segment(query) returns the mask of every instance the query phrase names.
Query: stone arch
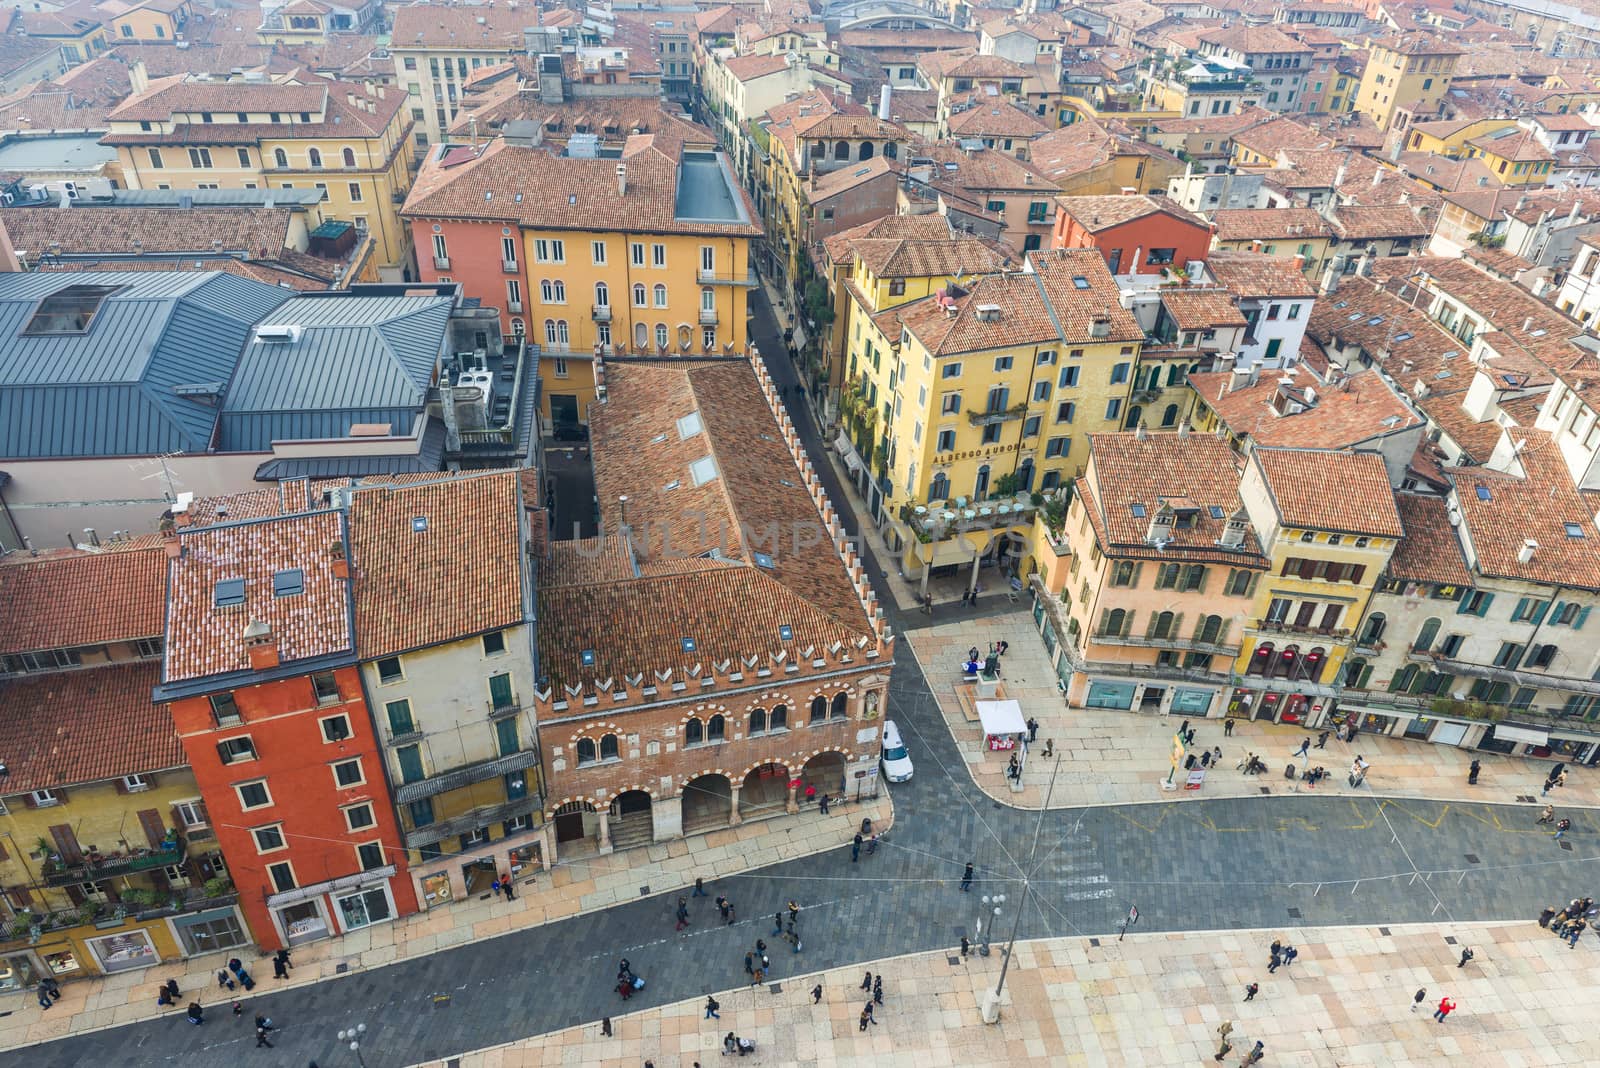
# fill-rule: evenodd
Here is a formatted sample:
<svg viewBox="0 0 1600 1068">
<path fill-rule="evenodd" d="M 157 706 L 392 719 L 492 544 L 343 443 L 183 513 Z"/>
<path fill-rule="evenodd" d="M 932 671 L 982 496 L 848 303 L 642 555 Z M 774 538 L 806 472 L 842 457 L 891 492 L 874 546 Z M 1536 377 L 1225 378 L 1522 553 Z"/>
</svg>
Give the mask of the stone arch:
<svg viewBox="0 0 1600 1068">
<path fill-rule="evenodd" d="M 795 777 L 801 781 L 798 792 L 802 797 L 808 787 L 814 786 L 819 794 L 825 792 L 832 796 L 839 796 L 846 793 L 845 771 L 848 766 L 851 755 L 843 746 L 828 746 L 813 750 Z"/>
<path fill-rule="evenodd" d="M 684 835 L 700 833 L 726 826 L 731 822 L 732 796 L 732 777 L 721 768 L 701 772 L 685 781 L 680 792 L 682 811 L 682 830 Z"/>
<path fill-rule="evenodd" d="M 610 840 L 613 848 L 619 850 L 650 843 L 654 840 L 654 826 L 653 809 L 655 801 L 654 792 L 645 786 L 635 785 L 625 789 L 619 790 L 611 800 L 608 808 Z"/>
<path fill-rule="evenodd" d="M 570 796 L 547 808 L 546 815 L 554 824 L 557 843 L 582 841 L 598 834 L 598 810 L 593 798 L 585 796 Z"/>
<path fill-rule="evenodd" d="M 780 813 L 785 810 L 788 794 L 788 784 L 795 777 L 792 766 L 784 760 L 774 760 L 751 764 L 741 777 L 740 810 L 743 819 Z"/>
</svg>

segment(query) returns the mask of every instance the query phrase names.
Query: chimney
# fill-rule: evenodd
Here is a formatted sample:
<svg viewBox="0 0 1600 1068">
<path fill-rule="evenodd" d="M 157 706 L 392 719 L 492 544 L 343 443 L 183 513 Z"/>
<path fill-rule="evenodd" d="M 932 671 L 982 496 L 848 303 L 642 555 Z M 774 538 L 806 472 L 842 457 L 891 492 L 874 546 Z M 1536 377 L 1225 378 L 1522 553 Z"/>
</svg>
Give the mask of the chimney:
<svg viewBox="0 0 1600 1068">
<path fill-rule="evenodd" d="M 257 620 L 252 620 L 245 629 L 242 639 L 253 671 L 263 671 L 276 667 L 280 664 L 279 647 L 269 625 Z"/>
<path fill-rule="evenodd" d="M 1306 261 L 1306 256 L 1302 253 L 1297 252 L 1293 257 L 1296 270 L 1303 273 Z"/>
<path fill-rule="evenodd" d="M 148 73 L 144 60 L 140 59 L 131 64 L 128 71 L 132 93 L 136 95 L 145 92 L 149 85 Z"/>
<path fill-rule="evenodd" d="M 329 554 L 332 561 L 332 570 L 335 577 L 341 579 L 349 579 L 349 573 L 348 563 L 345 553 L 345 547 L 342 539 L 336 539 L 329 545 Z"/>
<path fill-rule="evenodd" d="M 886 83 L 881 90 L 877 119 L 881 121 L 890 121 L 891 117 L 892 86 Z"/>
<path fill-rule="evenodd" d="M 627 190 L 627 169 L 625 163 L 619 163 L 616 168 L 616 173 L 619 196 L 625 197 Z"/>
<path fill-rule="evenodd" d="M 0 272 L 12 273 L 21 271 L 22 267 L 11 239 L 3 223 L 0 223 Z"/>
<path fill-rule="evenodd" d="M 1518 552 L 1518 562 L 1525 565 L 1529 563 L 1533 558 L 1538 547 L 1537 541 L 1533 539 L 1525 539 L 1521 547 Z"/>
<path fill-rule="evenodd" d="M 1188 439 L 1190 432 L 1190 427 L 1186 419 L 1179 423 L 1176 432 L 1179 439 Z"/>
<path fill-rule="evenodd" d="M 1149 438 L 1147 427 L 1142 419 L 1137 425 L 1135 431 L 1135 438 L 1139 441 L 1145 441 Z"/>
<path fill-rule="evenodd" d="M 1525 334 L 1531 330 L 1533 322 L 1533 316 L 1529 316 L 1524 319 L 1521 328 Z"/>
</svg>

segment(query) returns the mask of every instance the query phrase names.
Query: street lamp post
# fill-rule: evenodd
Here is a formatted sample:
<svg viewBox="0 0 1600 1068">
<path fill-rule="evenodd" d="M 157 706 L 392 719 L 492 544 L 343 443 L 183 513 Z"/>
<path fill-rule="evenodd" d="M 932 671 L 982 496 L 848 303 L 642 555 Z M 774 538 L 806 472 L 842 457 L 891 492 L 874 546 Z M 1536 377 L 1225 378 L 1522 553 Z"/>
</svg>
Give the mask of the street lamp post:
<svg viewBox="0 0 1600 1068">
<path fill-rule="evenodd" d="M 365 1023 L 359 1023 L 351 1027 L 338 1032 L 338 1039 L 342 1044 L 347 1042 L 350 1050 L 356 1055 L 360 1068 L 366 1068 L 364 1059 L 361 1052 L 359 1039 L 364 1035 L 367 1029 Z"/>
<path fill-rule="evenodd" d="M 1048 810 L 1061 759 L 1058 753 L 1055 762 L 1044 802 L 1040 809 L 1033 841 L 1028 859 L 1029 869 L 1024 871 L 1022 898 L 1017 909 L 1012 931 L 1009 937 L 1001 972 L 995 989 L 985 1000 L 982 1010 L 983 1018 L 986 1023 L 997 1022 L 1004 983 L 1014 952 L 1014 947 L 1022 916 L 1025 912 L 1031 887 L 1031 869 L 1037 857 L 1037 851 L 1044 813 Z"/>
<path fill-rule="evenodd" d="M 983 934 L 983 942 L 979 949 L 980 956 L 987 957 L 990 953 L 990 945 L 993 928 L 1002 911 L 999 906 L 1007 900 L 1004 894 L 997 894 L 992 896 L 986 895 L 981 898 L 983 911 L 975 924 L 976 929 Z M 990 917 L 986 926 L 984 920 L 986 915 Z"/>
</svg>

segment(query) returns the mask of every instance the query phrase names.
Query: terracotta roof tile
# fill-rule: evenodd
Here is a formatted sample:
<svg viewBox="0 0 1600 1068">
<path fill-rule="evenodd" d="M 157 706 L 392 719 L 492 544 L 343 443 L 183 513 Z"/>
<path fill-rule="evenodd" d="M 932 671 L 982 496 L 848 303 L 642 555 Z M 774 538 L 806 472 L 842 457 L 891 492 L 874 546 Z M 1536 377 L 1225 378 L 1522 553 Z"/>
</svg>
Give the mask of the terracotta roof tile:
<svg viewBox="0 0 1600 1068">
<path fill-rule="evenodd" d="M 1083 196 L 1059 196 L 1055 198 L 1058 207 L 1091 232 L 1097 232 L 1155 215 L 1163 215 L 1202 228 L 1207 226 L 1206 222 L 1170 198 L 1144 195 L 1087 195 Z"/>
<path fill-rule="evenodd" d="M 1175 288 L 1160 290 L 1160 302 L 1179 330 L 1186 331 L 1208 329 L 1218 327 L 1249 325 L 1232 294 L 1226 290 L 1210 288 Z"/>
<path fill-rule="evenodd" d="M 159 663 L 150 660 L 17 678 L 0 683 L 0 704 L 7 712 L 0 720 L 0 746 L 9 773 L 0 789 L 7 795 L 56 788 L 178 768 L 187 764 L 168 707 L 152 703 L 151 692 L 158 681 Z"/>
<path fill-rule="evenodd" d="M 1231 562 L 1237 566 L 1262 566 L 1261 546 L 1253 530 L 1247 531 L 1241 550 L 1226 550 L 1217 545 L 1229 518 L 1241 507 L 1239 461 L 1227 443 L 1214 436 L 1172 432 L 1147 434 L 1142 441 L 1136 432 L 1090 434 L 1089 473 L 1079 481 L 1089 492 L 1085 499 L 1102 549 L 1107 555 Z M 1160 551 L 1148 543 L 1151 519 L 1164 501 L 1187 501 L 1198 507 L 1191 526 L 1174 529 L 1172 541 Z"/>
<path fill-rule="evenodd" d="M 951 238 L 952 234 L 947 218 L 937 213 L 918 215 L 889 215 L 831 235 L 823 240 L 829 260 L 836 263 L 849 261 L 855 242 L 872 240 L 895 241 L 905 240 L 920 241 L 937 241 Z"/>
<path fill-rule="evenodd" d="M 348 581 L 336 576 L 332 544 L 343 543 L 343 526 L 339 512 L 325 511 L 178 531 L 182 555 L 170 562 L 164 681 L 176 682 L 248 670 L 249 660 L 244 643 L 244 631 L 252 621 L 267 624 L 277 642 L 282 663 L 353 651 Z M 295 595 L 275 596 L 274 572 L 300 569 L 304 592 Z M 218 582 L 244 579 L 243 604 L 216 606 Z"/>
<path fill-rule="evenodd" d="M 1254 386 L 1232 386 L 1232 371 L 1189 375 L 1189 382 L 1203 403 L 1212 409 L 1234 434 L 1251 438 L 1257 445 L 1305 448 L 1347 448 L 1387 434 L 1422 425 L 1423 421 L 1376 371 L 1363 371 L 1343 379 L 1339 385 L 1329 387 L 1305 374 L 1293 376 L 1293 386 L 1281 386 L 1275 374 L 1264 373 Z M 1280 414 L 1272 405 L 1281 392 L 1306 407 L 1298 413 Z"/>
<path fill-rule="evenodd" d="M 997 272 L 1007 267 L 1018 266 L 1007 248 L 969 235 L 931 240 L 858 239 L 851 245 L 865 268 L 878 278 L 924 278 L 945 275 L 956 276 L 979 275 Z"/>
<path fill-rule="evenodd" d="M 1356 534 L 1398 538 L 1405 535 L 1383 460 L 1379 454 L 1325 450 L 1257 447 L 1250 456 L 1259 467 L 1284 525 Z"/>
<path fill-rule="evenodd" d="M 1029 265 L 1040 283 L 1065 343 L 1078 344 L 1142 341 L 1145 334 L 1132 314 L 1121 305 L 1119 288 L 1099 250 L 1090 248 L 1036 251 L 1029 254 Z M 1103 338 L 1092 334 L 1093 323 L 1100 318 L 1109 319 L 1109 331 Z"/>
<path fill-rule="evenodd" d="M 1239 297 L 1316 297 L 1316 290 L 1291 258 L 1275 257 L 1245 251 L 1213 250 L 1205 262 L 1206 270 L 1221 285 Z"/>
<path fill-rule="evenodd" d="M 1216 227 L 1215 235 L 1218 241 L 1231 242 L 1258 240 L 1281 240 L 1293 238 L 1314 238 L 1330 236 L 1331 231 L 1326 221 L 1314 209 L 1299 207 L 1263 209 L 1223 209 L 1212 212 L 1211 219 Z"/>
<path fill-rule="evenodd" d="M 519 523 L 520 496 L 517 471 L 506 471 L 408 486 L 361 487 L 350 494 L 349 527 L 359 656 L 369 660 L 520 623 L 524 620 Z"/>
<path fill-rule="evenodd" d="M 158 637 L 162 633 L 166 594 L 166 556 L 159 548 L 125 552 L 79 553 L 42 559 L 31 558 L 25 553 L 11 554 L 0 567 L 0 653 L 16 653 Z"/>
<path fill-rule="evenodd" d="M 1596 529 L 1594 508 L 1579 492 L 1552 436 L 1532 428 L 1508 428 L 1505 432 L 1514 447 L 1519 447 L 1520 474 L 1511 474 L 1483 467 L 1455 467 L 1447 469 L 1478 571 L 1489 576 L 1600 590 L 1600 529 Z M 1527 563 L 1518 560 L 1526 539 L 1538 543 Z"/>
<path fill-rule="evenodd" d="M 1376 239 L 1425 237 L 1433 233 L 1434 219 L 1420 214 L 1407 205 L 1374 206 L 1342 205 L 1333 209 L 1332 226 L 1342 240 L 1353 243 Z"/>
<path fill-rule="evenodd" d="M 1396 502 L 1406 533 L 1389 562 L 1388 573 L 1391 577 L 1404 580 L 1466 586 L 1472 583 L 1455 530 L 1450 523 L 1446 501 L 1441 497 L 1398 494 Z"/>
</svg>

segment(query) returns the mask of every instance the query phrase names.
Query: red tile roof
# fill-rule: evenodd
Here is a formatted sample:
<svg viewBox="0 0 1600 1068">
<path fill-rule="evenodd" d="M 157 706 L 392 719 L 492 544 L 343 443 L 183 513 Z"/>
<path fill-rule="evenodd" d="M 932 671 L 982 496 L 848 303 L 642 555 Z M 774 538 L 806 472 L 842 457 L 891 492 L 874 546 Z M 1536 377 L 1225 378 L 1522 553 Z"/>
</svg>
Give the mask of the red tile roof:
<svg viewBox="0 0 1600 1068">
<path fill-rule="evenodd" d="M 353 651 L 348 580 L 336 577 L 333 545 L 344 543 L 340 512 L 323 511 L 180 530 L 181 556 L 171 561 L 164 681 L 176 682 L 248 670 L 250 663 L 244 643 L 244 631 L 253 621 L 268 625 L 277 642 L 282 663 Z M 231 579 L 245 579 L 244 604 L 218 607 L 214 603 L 217 583 Z M 301 569 L 304 592 L 287 596 L 274 596 L 274 572 Z"/>
<path fill-rule="evenodd" d="M 1472 582 L 1455 529 L 1449 522 L 1447 504 L 1442 497 L 1398 494 L 1395 501 L 1406 532 L 1388 564 L 1388 575 L 1401 580 L 1467 586 Z"/>
<path fill-rule="evenodd" d="M 24 554 L 12 554 L 0 568 L 0 654 L 92 645 L 154 637 L 162 634 L 166 595 L 166 556 L 159 548 L 123 552 L 81 553 L 36 560 Z"/>
<path fill-rule="evenodd" d="M 1423 421 L 1376 370 L 1367 370 L 1346 378 L 1331 388 L 1303 373 L 1293 377 L 1293 385 L 1281 387 L 1276 373 L 1263 373 L 1254 386 L 1239 387 L 1231 383 L 1232 371 L 1189 375 L 1190 384 L 1204 404 L 1212 409 L 1234 434 L 1252 439 L 1257 445 L 1311 448 L 1344 448 L 1421 425 Z M 1272 406 L 1282 391 L 1305 407 L 1297 413 L 1281 414 Z"/>
<path fill-rule="evenodd" d="M 362 659 L 372 659 L 519 624 L 524 621 L 519 523 L 520 497 L 517 472 L 511 470 L 409 486 L 360 488 L 351 493 L 349 511 L 352 575 L 355 585 L 357 644 Z M 415 530 L 417 519 L 425 520 L 425 530 Z"/>
<path fill-rule="evenodd" d="M 168 707 L 152 703 L 151 692 L 158 681 L 159 663 L 146 661 L 16 678 L 0 683 L 0 704 L 7 712 L 0 720 L 0 750 L 10 775 L 0 781 L 0 791 L 9 795 L 179 768 L 187 764 Z"/>
<path fill-rule="evenodd" d="M 1378 454 L 1326 450 L 1258 447 L 1252 453 L 1252 460 L 1259 466 L 1283 525 L 1338 532 L 1396 538 L 1405 534 L 1382 457 Z"/>
<path fill-rule="evenodd" d="M 1059 196 L 1055 198 L 1058 207 L 1090 232 L 1098 232 L 1154 215 L 1165 215 L 1176 221 L 1201 229 L 1206 229 L 1208 224 L 1171 198 L 1142 195 L 1085 195 L 1081 196 Z"/>
</svg>

